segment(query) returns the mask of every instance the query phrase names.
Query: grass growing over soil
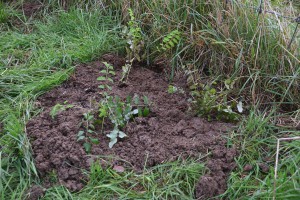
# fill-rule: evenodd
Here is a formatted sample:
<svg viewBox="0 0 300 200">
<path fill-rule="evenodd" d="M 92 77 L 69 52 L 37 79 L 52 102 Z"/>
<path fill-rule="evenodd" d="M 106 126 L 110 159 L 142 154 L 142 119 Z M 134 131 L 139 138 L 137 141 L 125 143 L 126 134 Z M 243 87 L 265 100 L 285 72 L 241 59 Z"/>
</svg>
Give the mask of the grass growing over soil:
<svg viewBox="0 0 300 200">
<path fill-rule="evenodd" d="M 0 115 L 4 128 L 1 132 L 7 133 L 1 135 L 1 164 L 2 168 L 1 173 L 1 199 L 15 199 L 20 198 L 20 195 L 37 174 L 31 155 L 29 142 L 24 132 L 24 126 L 29 118 L 35 115 L 38 111 L 34 109 L 34 101 L 37 96 L 46 91 L 61 83 L 71 74 L 76 63 L 89 61 L 101 56 L 104 52 L 117 51 L 122 47 L 122 43 L 114 30 L 118 29 L 119 23 L 113 16 L 107 15 L 104 16 L 100 11 L 94 10 L 88 13 L 81 10 L 73 10 L 67 13 L 62 10 L 55 11 L 55 13 L 43 16 L 43 20 L 34 20 L 28 19 L 24 16 L 19 16 L 25 20 L 21 27 L 7 27 L 8 30 L 2 32 L 0 38 L 0 45 L 1 49 L 0 58 L 1 77 L 0 78 Z M 25 26 L 26 30 L 22 30 Z"/>
<path fill-rule="evenodd" d="M 172 67 L 171 78 L 179 67 L 184 67 L 189 75 L 192 84 L 201 90 L 199 83 L 209 84 L 214 81 L 218 83 L 217 93 L 225 93 L 216 103 L 227 105 L 239 98 L 244 99 L 248 114 L 238 128 L 229 135 L 228 145 L 237 147 L 240 151 L 240 156 L 236 158 L 237 168 L 231 175 L 228 182 L 228 189 L 221 197 L 230 199 L 273 198 L 274 170 L 274 163 L 276 148 L 276 139 L 282 137 L 299 136 L 299 130 L 275 126 L 277 121 L 287 117 L 291 121 L 299 121 L 299 106 L 300 102 L 299 87 L 300 76 L 299 37 L 294 40 L 290 48 L 288 46 L 296 24 L 282 18 L 265 14 L 258 15 L 255 11 L 240 5 L 238 0 L 226 5 L 218 1 L 157 1 L 125 1 L 121 4 L 117 1 L 103 1 L 104 7 L 95 1 L 88 1 L 80 4 L 66 12 L 57 5 L 57 1 L 49 1 L 46 7 L 37 13 L 35 18 L 26 17 L 12 7 L 0 6 L 0 118 L 3 128 L 0 132 L 0 199 L 22 199 L 32 183 L 40 183 L 31 155 L 30 144 L 26 135 L 24 126 L 28 120 L 39 112 L 35 108 L 34 101 L 36 97 L 66 80 L 72 72 L 76 63 L 92 61 L 105 53 L 123 51 L 126 44 L 118 35 L 121 31 L 121 24 L 129 18 L 126 8 L 132 8 L 145 37 L 146 48 L 148 52 L 147 61 L 152 62 L 162 59 L 170 59 Z M 48 190 L 44 199 L 96 199 L 100 196 L 107 199 L 116 197 L 124 199 L 193 199 L 195 183 L 201 175 L 199 171 L 204 172 L 204 165 L 194 162 L 178 162 L 147 169 L 141 174 L 130 172 L 119 174 L 110 169 L 102 169 L 95 165 L 92 168 L 88 185 L 81 192 L 73 194 L 63 187 L 54 187 Z M 276 188 L 276 198 L 281 199 L 297 199 L 300 195 L 299 164 L 300 166 L 299 141 L 282 143 Z M 180 30 L 184 36 L 177 47 L 159 54 L 155 53 L 157 44 L 173 30 Z M 267 1 L 264 5 L 265 9 L 277 9 L 286 15 L 294 16 L 297 11 L 291 6 L 279 1 L 273 4 Z M 241 1 L 248 6 L 257 6 L 259 1 Z M 226 79 L 233 85 L 228 91 L 224 89 Z M 253 168 L 246 172 L 244 168 L 248 163 Z M 265 170 L 259 164 L 267 165 L 269 170 Z M 263 113 L 263 108 L 269 108 Z"/>
<path fill-rule="evenodd" d="M 111 199 L 115 198 L 122 199 L 193 199 L 195 184 L 199 177 L 204 174 L 205 169 L 204 165 L 196 161 L 182 161 L 178 160 L 178 161 L 171 163 L 157 166 L 149 169 L 145 169 L 140 175 L 130 171 L 119 173 L 111 169 L 103 169 L 99 164 L 95 164 L 91 167 L 91 171 L 89 175 L 90 179 L 87 185 L 83 190 L 76 194 L 68 192 L 65 188 L 60 186 L 51 188 L 44 197 L 44 199 L 97 199 L 100 197 L 104 199 Z"/>
</svg>

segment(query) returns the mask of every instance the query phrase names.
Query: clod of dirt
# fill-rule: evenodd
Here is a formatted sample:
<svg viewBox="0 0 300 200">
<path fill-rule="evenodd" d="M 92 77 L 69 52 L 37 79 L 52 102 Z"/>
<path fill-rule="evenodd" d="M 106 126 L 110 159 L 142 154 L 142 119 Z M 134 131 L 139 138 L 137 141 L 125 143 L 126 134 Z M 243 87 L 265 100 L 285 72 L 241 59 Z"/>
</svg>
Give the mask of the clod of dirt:
<svg viewBox="0 0 300 200">
<path fill-rule="evenodd" d="M 123 99 L 130 95 L 148 96 L 150 103 L 151 114 L 146 118 L 136 118 L 126 126 L 123 131 L 129 136 L 117 142 L 111 150 L 108 146 L 109 138 L 102 134 L 96 136 L 101 143 L 92 146 L 91 156 L 87 156 L 82 144 L 77 141 L 77 136 L 84 113 L 90 110 L 95 110 L 95 102 L 99 102 L 101 98 L 98 78 L 101 70 L 105 66 L 99 61 L 88 64 L 84 64 L 77 67 L 74 75 L 67 81 L 60 86 L 40 97 L 37 104 L 45 109 L 41 114 L 27 123 L 27 133 L 31 140 L 36 166 L 41 176 L 47 176 L 53 170 L 57 172 L 58 181 L 72 190 L 80 190 L 84 185 L 85 176 L 77 169 L 82 168 L 88 169 L 91 163 L 93 155 L 112 155 L 115 159 L 113 165 L 128 167 L 132 166 L 136 171 L 143 170 L 146 161 L 146 168 L 166 162 L 188 157 L 197 158 L 211 152 L 211 156 L 207 156 L 207 166 L 210 172 L 199 180 L 195 196 L 207 198 L 218 195 L 226 190 L 226 180 L 230 172 L 235 166 L 234 158 L 236 154 L 235 149 L 226 148 L 227 140 L 222 136 L 231 128 L 230 124 L 210 122 L 194 116 L 187 112 L 190 105 L 187 100 L 189 97 L 188 92 L 171 94 L 167 92 L 169 84 L 164 75 L 140 66 L 134 66 L 131 70 L 126 87 L 119 87 L 117 83 L 121 76 L 121 67 L 125 60 L 111 55 L 105 55 L 105 61 L 111 63 L 116 69 L 115 85 L 112 85 L 111 96 L 116 95 Z M 58 103 L 62 104 L 66 101 L 76 106 L 60 112 L 53 120 L 49 114 L 52 107 Z M 187 90 L 186 81 L 182 78 L 175 77 L 173 85 Z M 106 127 L 105 132 L 109 131 L 111 127 Z M 120 160 L 125 160 L 129 162 L 130 166 L 126 163 Z M 95 130 L 100 133 L 100 129 Z"/>
<path fill-rule="evenodd" d="M 268 173 L 269 171 L 269 166 L 267 164 L 263 163 L 259 163 L 258 165 L 260 169 L 263 173 Z"/>
<path fill-rule="evenodd" d="M 46 190 L 40 186 L 36 185 L 35 185 L 31 187 L 26 195 L 25 199 L 28 200 L 37 200 L 44 196 Z"/>
<path fill-rule="evenodd" d="M 244 172 L 248 172 L 252 171 L 253 167 L 252 165 L 248 164 L 246 164 L 243 169 Z"/>
</svg>

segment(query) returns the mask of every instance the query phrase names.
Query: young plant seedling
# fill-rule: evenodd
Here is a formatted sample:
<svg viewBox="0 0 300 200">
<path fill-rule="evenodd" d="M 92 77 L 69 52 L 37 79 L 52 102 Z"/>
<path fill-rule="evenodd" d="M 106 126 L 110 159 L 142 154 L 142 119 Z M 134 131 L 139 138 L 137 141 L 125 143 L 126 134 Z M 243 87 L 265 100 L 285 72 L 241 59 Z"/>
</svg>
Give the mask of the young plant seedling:
<svg viewBox="0 0 300 200">
<path fill-rule="evenodd" d="M 77 135 L 77 141 L 84 141 L 83 145 L 85 149 L 86 152 L 89 153 L 91 152 L 92 144 L 99 144 L 99 140 L 98 139 L 91 136 L 92 135 L 96 135 L 95 128 L 93 124 L 94 122 L 94 117 L 89 111 L 88 113 L 84 113 L 83 118 L 81 125 L 82 126 L 84 127 L 84 130 L 80 130 Z"/>
<path fill-rule="evenodd" d="M 129 95 L 124 103 L 118 96 L 114 97 L 109 96 L 109 97 L 102 102 L 100 107 L 99 110 L 99 117 L 103 117 L 103 122 L 106 117 L 108 117 L 109 118 L 114 127 L 114 129 L 106 136 L 110 138 L 110 140 L 109 147 L 112 148 L 114 144 L 116 144 L 118 140 L 118 138 L 123 138 L 127 136 L 121 129 L 126 126 L 127 123 L 133 118 L 138 116 L 143 117 L 147 117 L 150 113 L 148 97 L 144 96 L 144 104 L 140 104 L 139 102 L 139 98 L 137 95 L 134 99 L 134 103 L 133 104 L 132 99 Z"/>
<path fill-rule="evenodd" d="M 53 107 L 51 111 L 50 110 L 50 115 L 53 120 L 57 114 L 70 108 L 74 107 L 75 106 L 71 104 L 67 104 L 68 102 L 69 101 L 65 101 L 63 105 L 58 103 L 59 104 L 57 104 L 54 106 Z"/>
<path fill-rule="evenodd" d="M 126 82 L 128 78 L 129 73 L 133 63 L 135 60 L 140 61 L 144 55 L 141 56 L 141 53 L 144 48 L 144 40 L 143 35 L 138 23 L 135 18 L 133 11 L 129 8 L 128 11 L 130 18 L 130 19 L 126 27 L 124 28 L 123 33 L 124 37 L 126 40 L 128 45 L 126 48 L 127 55 L 126 58 L 126 63 L 122 68 L 122 75 L 121 82 Z"/>
<path fill-rule="evenodd" d="M 104 64 L 106 68 L 100 71 L 105 76 L 101 76 L 96 79 L 99 81 L 108 81 L 112 83 L 114 82 L 112 78 L 109 77 L 109 75 L 115 76 L 115 72 L 113 66 L 110 64 L 106 62 L 103 62 L 103 64 Z M 102 85 L 102 84 L 98 86 L 101 89 L 105 89 L 112 90 L 111 86 L 110 86 L 107 84 Z"/>
</svg>

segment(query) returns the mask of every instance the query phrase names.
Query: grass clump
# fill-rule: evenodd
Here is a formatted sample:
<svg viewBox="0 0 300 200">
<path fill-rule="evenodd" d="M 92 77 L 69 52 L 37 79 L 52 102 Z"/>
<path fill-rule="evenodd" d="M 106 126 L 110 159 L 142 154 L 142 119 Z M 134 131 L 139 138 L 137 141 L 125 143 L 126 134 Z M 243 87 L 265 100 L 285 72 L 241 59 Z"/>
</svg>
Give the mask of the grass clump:
<svg viewBox="0 0 300 200">
<path fill-rule="evenodd" d="M 32 32 L 29 35 L 22 26 L 14 27 L 2 32 L 0 36 L 0 115 L 0 120 L 4 127 L 0 136 L 0 144 L 2 153 L 1 158 L 1 164 L 0 193 L 1 199 L 17 199 L 21 197 L 25 190 L 32 181 L 36 179 L 37 173 L 32 159 L 30 145 L 25 132 L 25 125 L 30 118 L 38 113 L 33 103 L 37 96 L 52 88 L 68 78 L 77 62 L 86 62 L 92 60 L 109 51 L 117 51 L 122 48 L 122 43 L 113 30 L 118 29 L 118 23 L 112 15 L 105 15 L 99 10 L 95 10 L 88 12 L 81 10 L 71 10 L 68 13 L 61 10 L 55 13 L 43 16 L 43 20 L 34 20 Z"/>
<path fill-rule="evenodd" d="M 98 162 L 93 163 L 89 175 L 90 179 L 86 187 L 78 193 L 74 194 L 70 193 L 64 187 L 56 187 L 49 189 L 43 199 L 63 198 L 68 199 L 96 199 L 100 197 L 104 199 L 110 199 L 114 198 L 125 199 L 193 199 L 194 195 L 194 190 L 197 182 L 200 177 L 205 171 L 204 165 L 196 161 L 192 160 L 182 161 L 184 160 L 178 160 L 174 162 L 160 165 L 145 170 L 141 173 L 137 174 L 128 169 L 121 173 L 109 168 L 106 169 L 101 167 Z"/>
<path fill-rule="evenodd" d="M 299 141 L 294 141 L 290 143 L 286 143 L 280 147 L 282 152 L 285 152 L 280 155 L 280 161 L 278 177 L 276 180 L 276 188 L 274 188 L 274 173 L 276 146 L 277 138 L 284 137 L 288 132 L 290 137 L 297 134 L 297 131 L 290 132 L 283 129 L 280 129 L 269 122 L 272 121 L 277 117 L 275 113 L 258 113 L 257 111 L 253 110 L 243 121 L 237 131 L 233 132 L 228 140 L 228 145 L 232 145 L 239 148 L 240 154 L 236 159 L 237 169 L 231 173 L 228 183 L 228 189 L 222 196 L 223 198 L 234 199 L 242 198 L 249 199 L 268 199 L 273 198 L 275 189 L 277 199 L 296 199 L 300 196 L 299 189 L 299 180 L 297 177 L 299 165 L 299 156 L 298 149 L 295 145 L 299 144 Z"/>
</svg>

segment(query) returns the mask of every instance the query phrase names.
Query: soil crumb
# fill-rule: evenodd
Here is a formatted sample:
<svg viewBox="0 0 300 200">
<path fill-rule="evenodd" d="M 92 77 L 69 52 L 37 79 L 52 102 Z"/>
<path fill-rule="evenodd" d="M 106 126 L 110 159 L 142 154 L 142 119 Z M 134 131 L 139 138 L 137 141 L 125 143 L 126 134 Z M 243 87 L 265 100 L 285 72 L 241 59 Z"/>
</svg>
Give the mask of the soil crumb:
<svg viewBox="0 0 300 200">
<path fill-rule="evenodd" d="M 37 200 L 41 198 L 45 195 L 45 189 L 40 186 L 36 185 L 35 185 L 31 187 L 28 191 L 25 198 L 27 200 Z"/>
<path fill-rule="evenodd" d="M 230 128 L 230 124 L 215 122 L 208 122 L 189 113 L 188 92 L 167 93 L 169 82 L 165 78 L 165 74 L 140 66 L 134 66 L 131 70 L 127 84 L 121 86 L 117 83 L 121 76 L 121 67 L 126 61 L 113 55 L 106 55 L 102 59 L 115 67 L 116 73 L 114 80 L 116 84 L 112 85 L 111 95 L 116 95 L 124 100 L 129 94 L 149 97 L 151 114 L 145 118 L 135 118 L 123 131 L 129 136 L 121 140 L 110 149 L 108 145 L 110 139 L 104 134 L 97 134 L 100 144 L 92 146 L 91 155 L 111 156 L 115 158 L 111 165 L 126 166 L 125 159 L 136 171 L 143 170 L 145 163 L 149 167 L 181 158 L 198 158 L 207 154 L 206 161 L 209 172 L 199 180 L 195 193 L 197 199 L 206 199 L 223 193 L 226 189 L 226 183 L 228 175 L 235 166 L 234 159 L 236 155 L 235 149 L 226 148 L 227 141 L 223 137 Z M 77 67 L 74 74 L 63 84 L 40 97 L 37 102 L 43 109 L 40 115 L 29 121 L 27 125 L 27 133 L 31 140 L 36 166 L 39 172 L 43 176 L 55 171 L 57 175 L 59 182 L 73 191 L 80 190 L 84 185 L 85 178 L 79 168 L 89 169 L 92 157 L 85 153 L 82 143 L 77 142 L 77 134 L 82 129 L 81 125 L 83 114 L 95 109 L 95 103 L 101 100 L 99 84 L 97 77 L 101 76 L 100 70 L 104 68 L 103 62 L 97 61 L 87 64 L 83 64 Z M 53 106 L 66 103 L 76 105 L 59 113 L 53 118 L 49 114 Z M 177 76 L 172 84 L 187 92 L 185 77 Z M 110 126 L 104 130 L 109 131 Z"/>
</svg>

